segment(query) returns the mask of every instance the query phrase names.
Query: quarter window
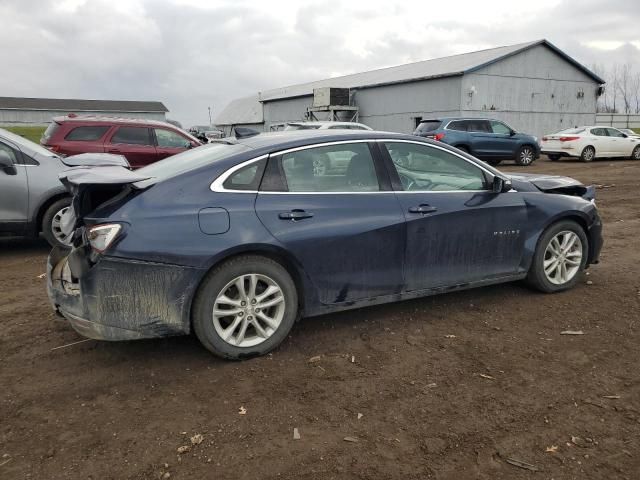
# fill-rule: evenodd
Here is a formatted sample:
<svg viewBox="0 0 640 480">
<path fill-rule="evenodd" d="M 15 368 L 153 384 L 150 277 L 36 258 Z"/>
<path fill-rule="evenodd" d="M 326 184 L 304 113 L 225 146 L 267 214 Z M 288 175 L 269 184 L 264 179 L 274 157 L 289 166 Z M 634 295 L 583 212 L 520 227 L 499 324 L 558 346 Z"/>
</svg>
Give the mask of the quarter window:
<svg viewBox="0 0 640 480">
<path fill-rule="evenodd" d="M 123 144 L 146 145 L 153 145 L 149 131 L 149 129 L 145 127 L 120 127 L 111 139 L 111 144 Z"/>
<path fill-rule="evenodd" d="M 101 138 L 106 133 L 109 128 L 108 126 L 84 126 L 82 127 L 77 127 L 72 130 L 66 135 L 65 140 L 74 141 L 95 141 Z"/>
<path fill-rule="evenodd" d="M 395 168 L 399 176 L 404 191 L 449 191 L 482 190 L 486 189 L 485 175 L 481 169 L 473 164 L 447 151 L 426 145 L 398 142 L 388 142 L 386 146 Z"/>
<path fill-rule="evenodd" d="M 190 146 L 190 142 L 185 138 L 177 133 L 169 130 L 161 129 L 154 129 L 158 147 L 181 148 L 186 148 Z"/>
<path fill-rule="evenodd" d="M 469 122 L 463 121 L 451 121 L 447 127 L 448 130 L 463 131 L 467 131 L 467 123 Z"/>
<path fill-rule="evenodd" d="M 257 191 L 259 186 L 266 163 L 266 159 L 264 159 L 250 164 L 236 171 L 225 180 L 223 187 L 228 190 L 242 190 Z"/>
<path fill-rule="evenodd" d="M 364 192 L 379 191 L 380 188 L 373 159 L 367 143 L 353 143 L 336 145 L 299 150 L 282 155 L 281 160 L 282 171 L 289 192 Z"/>
</svg>

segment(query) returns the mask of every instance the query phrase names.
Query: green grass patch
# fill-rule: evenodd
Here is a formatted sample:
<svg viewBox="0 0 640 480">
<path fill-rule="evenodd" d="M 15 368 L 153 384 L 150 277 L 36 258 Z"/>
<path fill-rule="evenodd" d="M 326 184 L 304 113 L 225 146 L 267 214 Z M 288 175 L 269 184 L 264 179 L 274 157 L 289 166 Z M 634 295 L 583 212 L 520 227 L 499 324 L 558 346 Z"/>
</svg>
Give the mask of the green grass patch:
<svg viewBox="0 0 640 480">
<path fill-rule="evenodd" d="M 633 131 L 640 134 L 640 128 L 632 128 Z"/>
<path fill-rule="evenodd" d="M 1 127 L 16 134 L 26 138 L 36 143 L 40 144 L 40 139 L 42 135 L 46 129 L 46 126 L 8 126 L 4 127 Z"/>
</svg>

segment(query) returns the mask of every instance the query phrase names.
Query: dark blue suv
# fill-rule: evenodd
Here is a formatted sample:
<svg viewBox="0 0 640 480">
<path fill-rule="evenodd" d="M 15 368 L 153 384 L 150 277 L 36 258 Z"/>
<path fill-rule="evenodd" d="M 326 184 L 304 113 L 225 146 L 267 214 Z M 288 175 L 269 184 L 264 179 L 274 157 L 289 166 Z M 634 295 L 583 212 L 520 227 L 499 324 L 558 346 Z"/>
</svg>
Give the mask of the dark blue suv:
<svg viewBox="0 0 640 480">
<path fill-rule="evenodd" d="M 533 136 L 517 132 L 503 122 L 498 120 L 478 118 L 442 118 L 421 120 L 413 135 L 434 139 L 448 144 L 466 152 L 492 165 L 497 165 L 503 160 L 515 159 L 516 164 L 525 166 L 529 165 L 540 156 L 540 149 L 537 138 Z"/>
</svg>

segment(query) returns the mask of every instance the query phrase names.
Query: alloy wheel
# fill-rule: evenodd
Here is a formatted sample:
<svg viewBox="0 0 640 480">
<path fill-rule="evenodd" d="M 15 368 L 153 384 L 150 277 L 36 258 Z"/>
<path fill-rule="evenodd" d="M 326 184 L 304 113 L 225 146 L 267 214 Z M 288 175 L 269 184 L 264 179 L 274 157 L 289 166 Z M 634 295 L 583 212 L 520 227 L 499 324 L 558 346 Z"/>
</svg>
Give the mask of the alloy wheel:
<svg viewBox="0 0 640 480">
<path fill-rule="evenodd" d="M 632 159 L 635 160 L 640 160 L 640 146 L 636 146 L 632 153 Z"/>
<path fill-rule="evenodd" d="M 285 297 L 282 289 L 274 280 L 267 276 L 253 273 L 239 276 L 230 281 L 220 292 L 215 301 L 212 314 L 213 325 L 219 337 L 227 343 L 236 347 L 252 347 L 263 342 L 274 334 L 282 321 L 285 311 Z"/>
<path fill-rule="evenodd" d="M 552 283 L 556 285 L 564 285 L 573 279 L 580 269 L 582 261 L 583 251 L 582 243 L 578 235 L 574 232 L 566 230 L 558 233 L 550 240 L 545 250 L 543 264 L 544 272 L 547 279 Z"/>
<path fill-rule="evenodd" d="M 64 207 L 55 214 L 53 218 L 51 223 L 51 227 L 52 233 L 55 239 L 60 243 L 64 245 L 69 245 L 71 242 L 71 234 L 67 235 L 63 234 L 61 222 L 63 217 L 70 207 Z"/>
<path fill-rule="evenodd" d="M 520 163 L 523 165 L 528 165 L 533 162 L 534 156 L 533 152 L 531 148 L 525 147 L 520 152 Z"/>
</svg>

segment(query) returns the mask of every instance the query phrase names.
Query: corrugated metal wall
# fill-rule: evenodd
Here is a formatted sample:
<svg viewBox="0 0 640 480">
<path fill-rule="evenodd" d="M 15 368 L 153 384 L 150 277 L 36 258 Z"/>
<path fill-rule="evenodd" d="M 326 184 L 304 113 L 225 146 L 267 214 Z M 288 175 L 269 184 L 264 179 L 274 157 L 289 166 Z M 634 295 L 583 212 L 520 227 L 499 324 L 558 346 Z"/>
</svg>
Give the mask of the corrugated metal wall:
<svg viewBox="0 0 640 480">
<path fill-rule="evenodd" d="M 464 76 L 461 91 L 461 116 L 486 116 L 504 120 L 517 130 L 539 136 L 578 125 L 593 124 L 595 120 L 597 84 L 590 77 L 544 46 L 538 46 L 531 49 Z"/>
<path fill-rule="evenodd" d="M 67 111 L 29 110 L 18 110 L 0 109 L 0 125 L 45 125 L 51 122 L 51 119 L 56 116 L 64 116 L 71 112 Z M 165 121 L 165 112 L 151 112 L 147 113 L 129 112 L 73 112 L 79 114 L 83 114 L 95 116 L 105 116 L 127 118 L 136 118 Z"/>
</svg>

